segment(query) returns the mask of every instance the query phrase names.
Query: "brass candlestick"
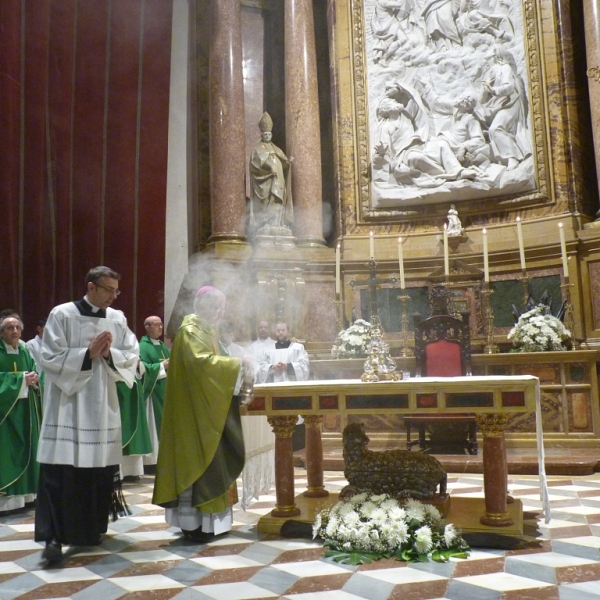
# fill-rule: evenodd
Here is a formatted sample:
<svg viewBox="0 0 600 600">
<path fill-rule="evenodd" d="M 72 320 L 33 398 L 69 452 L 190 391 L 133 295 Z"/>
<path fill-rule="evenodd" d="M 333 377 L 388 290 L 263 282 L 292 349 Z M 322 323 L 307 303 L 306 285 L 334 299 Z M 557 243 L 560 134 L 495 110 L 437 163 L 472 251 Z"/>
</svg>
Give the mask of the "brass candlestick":
<svg viewBox="0 0 600 600">
<path fill-rule="evenodd" d="M 527 304 L 530 296 L 529 283 L 530 278 L 528 276 L 526 270 L 523 269 L 521 279 L 523 287 L 523 293 L 524 301 L 523 299 L 524 308 L 524 312 L 528 311 L 527 310 Z"/>
<path fill-rule="evenodd" d="M 499 347 L 494 341 L 493 329 L 494 317 L 491 305 L 491 296 L 494 292 L 490 287 L 488 282 L 485 282 L 482 291 L 482 310 L 484 322 L 484 330 L 486 335 L 487 341 L 483 349 L 485 354 L 493 354 L 501 352 L 500 351 Z"/>
<path fill-rule="evenodd" d="M 564 310 L 565 310 L 564 323 L 565 327 L 571 332 L 572 340 L 572 349 L 577 350 L 581 349 L 580 341 L 576 338 L 575 331 L 574 312 L 570 296 L 570 288 L 574 286 L 574 284 L 569 283 L 569 277 L 563 277 L 563 282 L 560 289 L 564 290 L 565 303 Z"/>
<path fill-rule="evenodd" d="M 409 298 L 409 294 L 403 293 L 397 298 L 402 302 L 401 325 L 401 336 L 400 357 L 410 357 L 414 356 L 414 351 L 409 345 L 408 340 L 409 336 L 408 325 L 409 320 L 407 310 L 407 302 Z"/>
<path fill-rule="evenodd" d="M 340 293 L 336 293 L 336 298 L 334 302 L 336 307 L 336 311 L 337 331 L 342 331 L 344 328 L 344 313 L 343 315 L 344 304 Z"/>
<path fill-rule="evenodd" d="M 383 331 L 378 315 L 373 315 L 371 319 L 372 323 L 371 332 L 371 340 L 368 344 L 367 349 L 367 358 L 364 364 L 364 372 L 360 379 L 364 382 L 374 382 L 386 380 L 401 380 L 403 374 L 396 372 L 396 364 L 389 354 L 389 347 L 383 338 Z"/>
</svg>

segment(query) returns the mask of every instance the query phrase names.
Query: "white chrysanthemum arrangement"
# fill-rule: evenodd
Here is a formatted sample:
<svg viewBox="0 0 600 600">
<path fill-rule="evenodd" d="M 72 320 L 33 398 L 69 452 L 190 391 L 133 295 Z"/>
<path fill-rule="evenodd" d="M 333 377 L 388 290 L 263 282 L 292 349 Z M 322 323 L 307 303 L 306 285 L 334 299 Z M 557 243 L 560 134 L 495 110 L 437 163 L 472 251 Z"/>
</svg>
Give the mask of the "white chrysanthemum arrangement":
<svg viewBox="0 0 600 600">
<path fill-rule="evenodd" d="M 401 503 L 386 494 L 373 495 L 368 493 L 359 493 L 344 501 L 340 501 L 333 506 L 320 511 L 313 526 L 313 538 L 320 537 L 324 540 L 324 545 L 329 548 L 324 556 L 346 564 L 370 563 L 381 558 L 391 558 L 409 562 L 433 560 L 437 562 L 446 562 L 451 557 L 466 558 L 470 549 L 457 528 L 450 524 L 445 525 L 439 511 L 433 506 L 411 499 Z"/>
<path fill-rule="evenodd" d="M 371 323 L 361 319 L 357 319 L 352 325 L 338 334 L 336 342 L 332 348 L 332 355 L 336 358 L 358 358 L 366 356 L 367 349 L 367 345 L 371 339 Z"/>
<path fill-rule="evenodd" d="M 550 314 L 548 305 L 540 304 L 520 316 L 517 322 L 506 337 L 513 342 L 516 351 L 525 352 L 558 351 L 568 349 L 571 344 L 572 334 L 557 317 Z"/>
</svg>

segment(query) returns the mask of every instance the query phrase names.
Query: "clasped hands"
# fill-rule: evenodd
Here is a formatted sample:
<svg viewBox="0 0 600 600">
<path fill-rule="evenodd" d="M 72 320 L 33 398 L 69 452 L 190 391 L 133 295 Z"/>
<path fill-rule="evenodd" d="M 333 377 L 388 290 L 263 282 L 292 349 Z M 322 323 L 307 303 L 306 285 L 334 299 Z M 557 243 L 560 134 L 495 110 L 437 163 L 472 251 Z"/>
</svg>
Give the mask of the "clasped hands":
<svg viewBox="0 0 600 600">
<path fill-rule="evenodd" d="M 90 359 L 96 358 L 97 356 L 101 356 L 107 359 L 110 355 L 110 349 L 112 342 L 112 335 L 110 331 L 104 331 L 96 336 L 92 341 L 89 346 Z"/>
<path fill-rule="evenodd" d="M 271 369 L 278 372 L 282 372 L 287 371 L 287 363 L 281 362 L 271 365 Z"/>
<path fill-rule="evenodd" d="M 33 386 L 37 384 L 38 382 L 38 374 L 34 371 L 28 371 L 30 372 L 25 372 L 25 382 L 27 386 Z"/>
</svg>

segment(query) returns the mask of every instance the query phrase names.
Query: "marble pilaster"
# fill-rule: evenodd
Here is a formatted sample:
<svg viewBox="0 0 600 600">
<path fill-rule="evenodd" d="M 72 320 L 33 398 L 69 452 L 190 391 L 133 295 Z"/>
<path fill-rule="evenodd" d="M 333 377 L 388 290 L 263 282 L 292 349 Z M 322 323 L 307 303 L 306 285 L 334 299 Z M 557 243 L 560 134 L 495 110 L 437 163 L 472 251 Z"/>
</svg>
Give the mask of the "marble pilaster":
<svg viewBox="0 0 600 600">
<path fill-rule="evenodd" d="M 598 5 L 597 0 L 584 0 L 583 4 L 584 8 L 584 22 L 585 32 L 586 54 L 588 68 L 587 73 L 589 80 L 589 97 L 595 153 L 596 171 L 600 174 L 600 16 L 598 13 Z M 600 210 L 596 217 L 600 216 Z"/>
<path fill-rule="evenodd" d="M 275 478 L 277 483 L 276 498 L 276 506 L 271 512 L 272 517 L 292 517 L 300 514 L 300 509 L 295 505 L 294 488 L 294 474 L 292 440 L 292 436 L 297 420 L 297 416 L 278 416 L 274 417 L 268 417 L 268 421 L 271 426 L 276 437 L 275 444 Z"/>
<path fill-rule="evenodd" d="M 307 489 L 304 493 L 304 497 L 315 498 L 320 498 L 329 496 L 329 492 L 324 489 L 323 470 L 323 454 L 321 434 L 321 425 L 324 417 L 318 415 L 303 415 L 304 420 L 306 427 L 306 458 L 307 480 Z"/>
<path fill-rule="evenodd" d="M 300 245 L 324 245 L 322 229 L 322 189 L 320 125 L 313 11 L 311 0 L 285 0 L 284 20 L 285 26 L 285 85 L 287 156 L 294 159 L 292 167 L 292 191 L 295 213 L 295 234 Z"/>
<path fill-rule="evenodd" d="M 242 58 L 241 5 L 239 0 L 212 0 L 210 4 L 211 32 L 209 70 L 210 92 L 209 122 L 211 197 L 212 231 L 210 242 L 226 240 L 243 240 L 245 236 L 245 147 L 241 141 L 245 139 L 245 121 Z"/>
</svg>

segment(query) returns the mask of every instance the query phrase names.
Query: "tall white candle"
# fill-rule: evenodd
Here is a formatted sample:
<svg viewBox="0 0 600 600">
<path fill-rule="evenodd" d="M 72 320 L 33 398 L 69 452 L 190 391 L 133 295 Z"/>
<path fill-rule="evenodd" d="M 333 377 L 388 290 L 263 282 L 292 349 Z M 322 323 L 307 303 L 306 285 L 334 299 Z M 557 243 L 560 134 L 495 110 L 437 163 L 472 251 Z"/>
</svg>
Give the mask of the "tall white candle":
<svg viewBox="0 0 600 600">
<path fill-rule="evenodd" d="M 400 287 L 403 291 L 405 288 L 405 282 L 404 263 L 403 254 L 402 237 L 398 237 L 398 257 L 399 263 L 400 283 Z"/>
<path fill-rule="evenodd" d="M 524 248 L 522 229 L 522 225 L 520 217 L 516 217 L 517 227 L 517 232 L 519 248 L 521 269 L 523 272 L 526 271 L 525 255 Z"/>
<path fill-rule="evenodd" d="M 370 257 L 371 260 L 374 260 L 374 235 L 372 230 L 370 233 L 369 243 Z"/>
<path fill-rule="evenodd" d="M 487 232 L 485 227 L 482 232 L 483 248 L 484 275 L 484 282 L 489 283 L 489 270 L 488 247 L 488 241 Z"/>
<path fill-rule="evenodd" d="M 448 240 L 448 236 L 447 225 L 445 222 L 444 226 L 443 235 L 444 257 L 444 273 L 447 279 L 449 276 L 449 263 Z"/>
<path fill-rule="evenodd" d="M 338 243 L 336 248 L 336 252 L 335 257 L 336 257 L 335 286 L 335 291 L 336 295 L 339 295 L 341 290 L 341 247 L 339 243 Z"/>
<path fill-rule="evenodd" d="M 565 236 L 564 230 L 563 223 L 558 223 L 560 240 L 563 269 L 565 279 L 569 278 L 568 258 L 567 256 Z"/>
</svg>

